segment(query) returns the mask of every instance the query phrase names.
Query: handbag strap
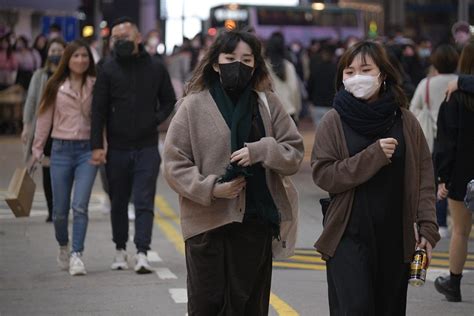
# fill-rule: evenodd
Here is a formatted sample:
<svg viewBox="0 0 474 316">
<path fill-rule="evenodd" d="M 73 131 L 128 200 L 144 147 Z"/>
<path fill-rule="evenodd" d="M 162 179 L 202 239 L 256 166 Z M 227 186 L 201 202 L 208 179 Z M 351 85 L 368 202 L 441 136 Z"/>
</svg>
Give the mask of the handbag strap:
<svg viewBox="0 0 474 316">
<path fill-rule="evenodd" d="M 426 85 L 425 102 L 427 106 L 428 109 L 431 110 L 430 102 L 429 91 L 430 90 L 429 87 L 430 79 L 428 76 L 427 80 Z"/>
</svg>

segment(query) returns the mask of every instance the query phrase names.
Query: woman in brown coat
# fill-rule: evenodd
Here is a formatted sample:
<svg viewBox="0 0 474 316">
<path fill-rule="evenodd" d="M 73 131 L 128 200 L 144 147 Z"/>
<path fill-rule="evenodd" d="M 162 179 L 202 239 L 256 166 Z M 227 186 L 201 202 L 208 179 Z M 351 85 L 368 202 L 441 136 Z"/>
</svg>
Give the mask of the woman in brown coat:
<svg viewBox="0 0 474 316">
<path fill-rule="evenodd" d="M 317 127 L 312 157 L 313 179 L 318 186 L 329 192 L 331 199 L 324 220 L 324 229 L 315 246 L 326 260 L 330 311 L 332 315 L 405 315 L 409 265 L 416 247 L 425 248 L 430 258 L 432 249 L 439 239 L 438 228 L 436 221 L 433 171 L 430 153 L 421 129 L 415 117 L 406 109 L 408 104 L 399 84 L 398 74 L 389 62 L 385 50 L 378 44 L 366 41 L 354 45 L 342 56 L 338 66 L 336 81 L 337 93 L 334 100 L 334 109 L 328 112 Z M 414 222 L 419 228 L 421 238 L 415 239 Z"/>
<path fill-rule="evenodd" d="M 296 173 L 303 158 L 303 143 L 294 123 L 275 94 L 268 90 L 269 76 L 261 52 L 261 44 L 255 36 L 249 33 L 232 31 L 220 35 L 199 64 L 189 85 L 189 94 L 181 100 L 178 111 L 170 124 L 164 146 L 164 174 L 171 187 L 179 194 L 182 232 L 185 240 L 186 262 L 188 277 L 188 312 L 190 316 L 229 315 L 268 315 L 272 268 L 272 256 L 290 256 L 295 245 L 297 216 L 297 193 L 288 176 Z"/>
</svg>

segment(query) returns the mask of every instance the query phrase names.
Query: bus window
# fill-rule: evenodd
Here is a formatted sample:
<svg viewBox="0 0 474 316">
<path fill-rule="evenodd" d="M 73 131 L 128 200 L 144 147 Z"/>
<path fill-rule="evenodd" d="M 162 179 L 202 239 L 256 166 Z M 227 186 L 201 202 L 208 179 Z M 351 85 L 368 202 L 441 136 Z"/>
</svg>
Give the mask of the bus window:
<svg viewBox="0 0 474 316">
<path fill-rule="evenodd" d="M 259 25 L 276 26 L 319 26 L 334 27 L 338 26 L 343 27 L 357 27 L 358 24 L 355 12 L 338 10 L 313 10 L 309 9 L 305 10 L 285 10 L 274 8 L 257 8 L 257 21 Z"/>
</svg>

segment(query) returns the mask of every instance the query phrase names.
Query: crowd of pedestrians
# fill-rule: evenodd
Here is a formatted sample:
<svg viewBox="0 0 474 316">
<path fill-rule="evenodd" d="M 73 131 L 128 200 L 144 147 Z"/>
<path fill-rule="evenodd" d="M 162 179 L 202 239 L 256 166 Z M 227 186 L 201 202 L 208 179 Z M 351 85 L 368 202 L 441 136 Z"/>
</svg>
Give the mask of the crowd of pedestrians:
<svg viewBox="0 0 474 316">
<path fill-rule="evenodd" d="M 310 117 L 317 129 L 311 159 L 313 182 L 330 194 L 322 203 L 324 228 L 314 246 L 326 262 L 331 315 L 405 315 L 410 263 L 416 248 L 425 249 L 429 260 L 439 238 L 451 235 L 448 276 L 436 279 L 435 288 L 450 301 L 461 301 L 461 282 L 473 214 L 464 204 L 467 183 L 474 178 L 474 130 L 474 46 L 461 23 L 453 28 L 454 43 L 435 46 L 425 38 L 418 43 L 399 35 L 383 40 L 365 40 L 352 37 L 341 43 L 332 39 L 314 40 L 307 49 L 298 42 L 288 43 L 279 31 L 262 40 L 250 31 L 225 31 L 217 36 L 197 35 L 167 56 L 159 54 L 159 33 L 153 29 L 143 38 L 133 20 L 123 17 L 114 22 L 102 55 L 90 42 L 79 40 L 66 44 L 55 27 L 49 36 L 39 35 L 30 48 L 28 38 L 8 33 L 0 37 L 0 90 L 16 83 L 27 90 L 21 136 L 29 169 L 42 165 L 44 190 L 48 206 L 48 220 L 53 222 L 58 248 L 57 264 L 74 276 L 87 274 L 83 259 L 88 221 L 88 205 L 96 175 L 99 170 L 110 202 L 110 214 L 115 255 L 110 266 L 114 270 L 128 269 L 129 211 L 133 204 L 136 251 L 134 269 L 139 275 L 153 272 L 147 257 L 152 238 L 156 184 L 160 169 L 159 126 L 169 125 L 163 148 L 163 173 L 171 188 L 178 193 L 188 276 L 188 315 L 268 315 L 273 257 L 292 256 L 296 239 L 299 197 L 290 177 L 298 171 L 304 155 L 303 140 L 297 129 L 300 120 Z M 69 209 L 73 215 L 71 239 L 68 230 Z M 448 229 L 448 213 L 452 228 Z"/>
</svg>

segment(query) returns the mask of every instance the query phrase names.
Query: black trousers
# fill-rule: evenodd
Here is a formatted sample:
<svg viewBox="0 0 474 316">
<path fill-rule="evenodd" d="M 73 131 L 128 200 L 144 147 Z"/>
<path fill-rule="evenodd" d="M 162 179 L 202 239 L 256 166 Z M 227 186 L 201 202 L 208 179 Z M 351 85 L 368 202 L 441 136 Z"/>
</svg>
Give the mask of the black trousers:
<svg viewBox="0 0 474 316">
<path fill-rule="evenodd" d="M 344 236 L 339 244 L 335 254 L 326 264 L 327 268 L 328 292 L 331 316 L 356 316 L 387 315 L 400 316 L 406 314 L 406 301 L 409 271 L 409 264 L 390 260 L 390 251 L 389 247 L 383 250 L 386 253 L 379 253 L 375 256 L 365 245 L 351 237 Z"/>
<path fill-rule="evenodd" d="M 250 220 L 243 223 L 232 223 L 187 239 L 185 244 L 187 269 L 188 309 L 189 316 L 257 316 L 268 315 L 272 268 L 272 235 L 270 226 L 257 221 Z"/>
<path fill-rule="evenodd" d="M 46 198 L 48 210 L 48 217 L 52 216 L 53 201 L 52 190 L 51 181 L 50 168 L 48 167 L 42 167 L 43 179 L 43 185 L 44 193 Z"/>
<path fill-rule="evenodd" d="M 146 253 L 150 248 L 152 233 L 154 214 L 154 204 L 156 188 L 156 184 L 161 160 L 159 155 L 157 146 L 133 150 L 120 150 L 109 148 L 107 156 L 106 170 L 109 189 L 109 194 L 111 201 L 111 216 L 113 239 L 116 245 L 116 249 L 126 249 L 126 244 L 128 240 L 128 232 L 129 228 L 128 215 L 128 205 L 131 194 L 133 193 L 133 201 L 135 208 L 136 215 L 135 222 L 135 233 L 134 242 L 138 252 L 142 252 Z"/>
</svg>

